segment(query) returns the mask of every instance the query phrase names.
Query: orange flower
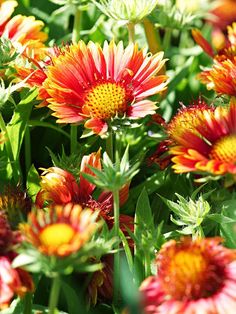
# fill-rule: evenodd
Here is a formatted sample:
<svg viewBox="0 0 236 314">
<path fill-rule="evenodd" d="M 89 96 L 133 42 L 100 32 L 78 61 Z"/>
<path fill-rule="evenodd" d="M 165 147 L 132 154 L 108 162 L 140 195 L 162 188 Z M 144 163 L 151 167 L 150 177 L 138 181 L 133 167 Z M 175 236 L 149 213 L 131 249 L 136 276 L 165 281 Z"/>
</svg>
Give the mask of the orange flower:
<svg viewBox="0 0 236 314">
<path fill-rule="evenodd" d="M 45 73 L 47 77 L 43 83 L 44 95 L 48 94 L 47 100 L 50 109 L 54 111 L 53 115 L 58 118 L 57 123 L 76 123 L 85 121 L 85 127 L 92 129 L 95 134 L 104 134 L 108 128 L 108 121 L 117 116 L 127 116 L 131 118 L 139 118 L 155 112 L 156 106 L 154 102 L 146 99 L 149 96 L 163 92 L 166 88 L 168 78 L 164 75 L 157 75 L 165 62 L 162 51 L 153 56 L 145 54 L 144 50 L 138 50 L 137 45 L 130 44 L 125 50 L 121 41 L 117 46 L 113 41 L 109 45 L 106 41 L 102 49 L 99 45 L 90 42 L 87 46 L 82 40 L 78 44 L 69 46 L 59 51 L 59 55 L 52 57 L 51 65 L 46 66 Z"/>
<path fill-rule="evenodd" d="M 171 121 L 168 126 L 168 132 L 174 145 L 170 149 L 170 154 L 175 156 L 171 159 L 174 163 L 173 167 L 176 173 L 181 173 L 193 171 L 202 172 L 207 172 L 214 175 L 223 175 L 227 173 L 236 174 L 236 102 L 233 97 L 229 107 L 208 107 L 204 102 L 200 101 L 196 104 L 182 109 L 177 114 Z"/>
<path fill-rule="evenodd" d="M 37 212 L 31 212 L 28 216 L 28 223 L 21 225 L 21 230 L 27 241 L 37 248 L 41 252 L 46 255 L 53 255 L 59 257 L 64 257 L 77 252 L 93 235 L 100 225 L 100 222 L 97 223 L 98 211 L 93 211 L 89 209 L 84 209 L 79 205 L 74 205 L 71 203 L 66 204 L 68 205 L 62 206 L 58 205 L 54 207 L 49 208 L 47 212 L 43 210 L 37 210 Z"/>
<path fill-rule="evenodd" d="M 220 245 L 220 238 L 199 239 L 191 242 L 191 239 L 186 238 L 179 242 L 172 240 L 164 244 L 157 257 L 158 272 L 157 276 L 153 276 L 146 279 L 142 284 L 140 288 L 143 298 L 143 303 L 145 314 L 197 314 L 201 313 L 228 314 L 232 314 L 236 306 L 236 299 L 235 295 L 236 283 L 236 276 L 235 272 L 236 262 L 236 258 L 235 251 L 225 248 Z"/>
</svg>

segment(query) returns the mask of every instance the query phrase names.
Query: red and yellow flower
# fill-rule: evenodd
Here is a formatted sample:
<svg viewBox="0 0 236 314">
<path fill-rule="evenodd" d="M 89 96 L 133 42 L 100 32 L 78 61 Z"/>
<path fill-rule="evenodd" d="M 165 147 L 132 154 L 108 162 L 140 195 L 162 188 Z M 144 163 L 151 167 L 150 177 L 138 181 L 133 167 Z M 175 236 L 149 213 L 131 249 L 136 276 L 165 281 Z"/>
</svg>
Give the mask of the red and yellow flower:
<svg viewBox="0 0 236 314">
<path fill-rule="evenodd" d="M 236 175 L 236 102 L 233 97 L 229 107 L 210 107 L 201 101 L 191 106 L 182 108 L 168 125 L 168 133 L 173 143 L 170 148 L 170 152 L 173 156 L 174 168 L 176 173 L 181 173 L 193 171 L 200 172 L 206 172 L 215 175 L 223 175 L 227 173 Z"/>
<path fill-rule="evenodd" d="M 14 296 L 15 295 L 22 297 L 28 292 L 33 292 L 34 286 L 31 276 L 27 272 L 22 269 L 18 268 L 12 268 L 11 263 L 13 259 L 9 256 L 0 256 L 0 309 L 3 309 L 9 306 L 10 303 Z"/>
<path fill-rule="evenodd" d="M 25 237 L 26 241 L 31 243 L 35 247 L 42 253 L 49 256 L 53 255 L 59 257 L 64 257 L 79 251 L 92 236 L 101 224 L 97 221 L 98 215 L 98 211 L 93 211 L 89 209 L 82 209 L 81 205 L 69 203 L 64 206 L 58 205 L 50 208 L 46 211 L 40 209 L 35 212 L 28 213 L 28 223 L 21 226 L 22 233 Z"/>
<path fill-rule="evenodd" d="M 46 202 L 50 206 L 59 205 L 65 205 L 68 203 L 78 204 L 84 208 L 90 208 L 93 210 L 99 210 L 99 214 L 107 223 L 108 227 L 112 228 L 114 223 L 113 210 L 113 200 L 112 193 L 104 191 L 99 196 L 97 200 L 92 196 L 96 186 L 88 181 L 83 177 L 82 173 L 87 173 L 91 175 L 94 175 L 89 166 L 101 170 L 100 149 L 98 152 L 83 156 L 81 163 L 79 179 L 79 183 L 77 183 L 75 177 L 69 172 L 57 167 L 51 167 L 43 172 L 41 182 L 40 181 L 41 188 L 36 197 L 36 207 L 42 208 Z M 132 232 L 133 228 L 133 217 L 122 214 L 120 216 L 120 223 L 122 231 L 127 234 L 126 228 L 128 227 Z M 129 190 L 129 186 L 127 183 L 119 192 L 121 206 L 125 203 L 128 197 Z"/>
<path fill-rule="evenodd" d="M 90 41 L 87 46 L 82 40 L 77 44 L 68 46 L 52 59 L 51 65 L 48 65 L 45 70 L 41 69 L 45 73 L 47 77 L 42 83 L 41 94 L 43 89 L 44 95 L 48 95 L 47 100 L 49 108 L 53 110 L 53 115 L 58 118 L 57 123 L 77 123 L 85 121 L 85 127 L 92 129 L 95 134 L 104 134 L 108 128 L 108 121 L 117 116 L 126 116 L 132 118 L 139 118 L 155 112 L 156 106 L 154 102 L 147 99 L 150 96 L 161 93 L 166 89 L 167 79 L 166 75 L 158 75 L 166 60 L 163 60 L 163 51 L 152 56 L 145 53 L 143 49 L 139 51 L 137 45 L 131 44 L 124 49 L 122 41 L 116 45 L 113 41 L 109 44 L 105 42 L 103 48 Z"/>
<path fill-rule="evenodd" d="M 157 262 L 158 272 L 156 276 L 148 277 L 142 284 L 140 288 L 143 299 L 143 306 L 146 314 L 190 314 L 206 313 L 219 314 L 232 314 L 236 306 L 236 299 L 235 295 L 236 283 L 236 275 L 235 271 L 236 263 L 236 256 L 235 251 L 225 248 L 220 244 L 221 238 L 198 239 L 193 242 L 190 238 L 186 238 L 178 242 L 172 240 L 166 243 L 161 249 L 157 257 Z"/>
<path fill-rule="evenodd" d="M 42 21 L 36 20 L 34 16 L 29 16 L 17 15 L 12 18 L 10 18 L 15 8 L 18 4 L 17 1 L 6 0 L 8 1 L 0 0 L 0 36 L 10 39 L 13 44 L 16 48 L 22 48 L 27 55 L 32 57 L 36 59 L 39 59 L 44 56 L 46 52 L 44 43 L 47 39 L 47 34 L 41 30 L 44 26 L 44 24 Z"/>
</svg>

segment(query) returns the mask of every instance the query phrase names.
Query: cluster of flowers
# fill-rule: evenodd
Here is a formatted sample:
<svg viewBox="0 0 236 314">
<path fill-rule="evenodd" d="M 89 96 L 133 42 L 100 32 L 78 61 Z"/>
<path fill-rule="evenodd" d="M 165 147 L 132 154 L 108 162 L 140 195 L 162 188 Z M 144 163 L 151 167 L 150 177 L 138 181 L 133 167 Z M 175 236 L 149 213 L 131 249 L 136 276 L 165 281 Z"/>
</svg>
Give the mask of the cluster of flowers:
<svg viewBox="0 0 236 314">
<path fill-rule="evenodd" d="M 122 116 L 132 120 L 154 114 L 157 107 L 155 102 L 147 98 L 157 94 L 162 95 L 167 88 L 168 80 L 167 76 L 161 72 L 166 61 L 163 51 L 152 55 L 132 43 L 124 47 L 123 43 L 105 42 L 103 46 L 90 42 L 86 45 L 83 41 L 62 47 L 46 48 L 44 44 L 48 35 L 41 31 L 43 23 L 31 17 L 17 16 L 10 18 L 16 5 L 15 1 L 0 1 L 0 35 L 11 40 L 15 47 L 21 45 L 24 58 L 27 58 L 27 65 L 16 65 L 17 80 L 26 80 L 26 87 L 38 87 L 39 107 L 48 107 L 59 123 L 82 123 L 96 135 L 104 137 L 111 131 L 113 120 Z M 77 178 L 66 170 L 56 167 L 45 169 L 41 176 L 40 190 L 37 194 L 34 207 L 27 210 L 28 214 L 27 223 L 11 225 L 14 219 L 9 210 L 10 199 L 3 199 L 10 192 L 6 192 L 1 197 L 3 203 L 0 207 L 0 309 L 8 306 L 14 295 L 24 296 L 25 292 L 32 292 L 34 288 L 33 282 L 28 272 L 19 267 L 13 268 L 11 263 L 17 256 L 16 249 L 27 243 L 43 256 L 60 260 L 73 256 L 83 249 L 100 228 L 103 221 L 110 230 L 114 224 L 113 194 L 104 190 L 98 197 L 93 196 L 96 186 L 90 182 L 80 173 L 95 176 L 96 171 L 102 171 L 100 151 L 83 156 Z M 155 159 L 158 163 L 171 160 L 176 173 L 192 172 L 222 176 L 226 174 L 236 177 L 236 23 L 229 28 L 224 47 L 215 54 L 213 49 L 197 30 L 193 32 L 194 38 L 213 59 L 213 68 L 200 74 L 201 81 L 221 95 L 229 95 L 228 105 L 217 107 L 206 103 L 200 99 L 189 106 L 181 109 L 165 127 L 168 140 L 159 146 Z M 141 305 L 145 313 L 159 314 L 198 313 L 231 314 L 236 304 L 235 292 L 236 284 L 236 256 L 234 251 L 223 247 L 219 238 L 195 239 L 185 238 L 179 241 L 171 240 L 164 244 L 157 256 L 157 275 L 147 278 L 140 287 L 141 297 Z M 95 304 L 97 293 L 112 296 L 112 268 L 109 260 L 105 261 L 108 267 L 94 274 L 88 289 Z M 125 235 L 132 250 L 134 243 L 128 234 L 134 230 L 134 217 L 119 215 L 120 227 Z M 128 200 L 129 181 L 119 189 L 120 206 Z M 11 208 L 16 206 L 17 201 L 12 203 Z"/>
</svg>

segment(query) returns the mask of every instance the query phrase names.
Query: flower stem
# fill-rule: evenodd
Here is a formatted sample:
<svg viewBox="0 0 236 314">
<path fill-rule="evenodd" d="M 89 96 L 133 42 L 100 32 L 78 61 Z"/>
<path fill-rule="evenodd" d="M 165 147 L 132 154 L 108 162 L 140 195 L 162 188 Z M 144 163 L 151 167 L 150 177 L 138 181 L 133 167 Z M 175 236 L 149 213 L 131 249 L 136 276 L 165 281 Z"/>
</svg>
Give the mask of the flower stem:
<svg viewBox="0 0 236 314">
<path fill-rule="evenodd" d="M 114 160 L 113 145 L 113 133 L 114 132 L 110 131 L 107 138 L 106 139 L 106 151 L 108 155 L 112 161 Z"/>
<path fill-rule="evenodd" d="M 129 43 L 134 43 L 135 41 L 135 24 L 131 22 L 127 24 L 128 31 L 129 37 Z"/>
<path fill-rule="evenodd" d="M 169 49 L 171 37 L 172 32 L 170 28 L 167 28 L 165 32 L 165 34 L 163 40 L 163 49 L 165 52 Z"/>
<path fill-rule="evenodd" d="M 114 284 L 113 301 L 114 305 L 118 305 L 119 294 L 120 286 L 120 257 L 119 246 L 119 242 L 118 242 L 115 249 L 118 251 L 114 254 Z M 114 217 L 114 221 L 115 235 L 118 239 L 119 235 L 119 190 L 114 190 L 113 193 L 113 199 Z"/>
<path fill-rule="evenodd" d="M 80 38 L 80 34 L 82 18 L 82 11 L 78 8 L 80 7 L 76 7 L 75 10 L 74 21 L 72 35 L 72 41 L 74 44 L 78 42 Z"/>
<path fill-rule="evenodd" d="M 25 168 L 26 174 L 27 174 L 30 168 L 31 164 L 31 141 L 30 132 L 30 128 L 27 124 L 25 131 Z"/>
<path fill-rule="evenodd" d="M 56 314 L 56 309 L 58 301 L 60 289 L 60 277 L 58 273 L 53 279 L 52 284 L 52 285 L 50 293 L 49 306 L 49 314 Z"/>
<path fill-rule="evenodd" d="M 144 27 L 145 33 L 149 48 L 150 52 L 153 54 L 157 53 L 157 52 L 162 50 L 160 37 L 158 29 L 156 29 L 153 23 L 147 18 L 146 17 L 143 21 L 143 25 Z"/>
<path fill-rule="evenodd" d="M 5 133 L 6 141 L 4 144 L 5 145 L 8 156 L 12 170 L 13 179 L 15 183 L 19 183 L 18 182 L 20 175 L 20 167 L 19 165 L 19 170 L 16 164 L 16 161 L 13 154 L 12 148 L 7 130 L 4 120 L 1 113 L 0 114 L 0 129 Z"/>
<path fill-rule="evenodd" d="M 22 313 L 27 314 L 31 314 L 32 312 L 32 293 L 26 293 L 25 297 L 24 298 L 24 312 Z"/>
<path fill-rule="evenodd" d="M 71 125 L 70 134 L 70 146 L 71 154 L 72 154 L 76 153 L 77 143 L 77 126 L 75 125 Z"/>
</svg>

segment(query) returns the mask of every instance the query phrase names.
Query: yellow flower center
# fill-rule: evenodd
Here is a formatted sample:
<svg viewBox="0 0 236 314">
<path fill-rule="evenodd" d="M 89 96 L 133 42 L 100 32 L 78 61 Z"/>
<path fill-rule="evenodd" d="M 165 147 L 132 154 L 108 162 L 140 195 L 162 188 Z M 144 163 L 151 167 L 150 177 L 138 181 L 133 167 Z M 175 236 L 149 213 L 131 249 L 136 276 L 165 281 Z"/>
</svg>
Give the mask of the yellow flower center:
<svg viewBox="0 0 236 314">
<path fill-rule="evenodd" d="M 88 92 L 85 97 L 85 102 L 83 108 L 83 112 L 90 114 L 90 116 L 102 119 L 108 119 L 115 116 L 115 115 L 120 113 L 124 113 L 126 109 L 126 90 L 120 84 L 108 82 L 106 83 L 99 84 L 90 90 Z"/>
<path fill-rule="evenodd" d="M 229 135 L 231 136 L 226 136 L 217 141 L 213 146 L 212 151 L 211 149 L 210 157 L 213 159 L 228 163 L 236 163 L 236 135 Z"/>
<path fill-rule="evenodd" d="M 64 244 L 70 243 L 70 242 L 73 237 L 75 233 L 74 229 L 70 226 L 68 224 L 62 223 L 54 223 L 56 224 L 49 225 L 45 228 L 42 231 L 39 236 L 42 245 L 48 247 L 59 247 Z"/>
</svg>

